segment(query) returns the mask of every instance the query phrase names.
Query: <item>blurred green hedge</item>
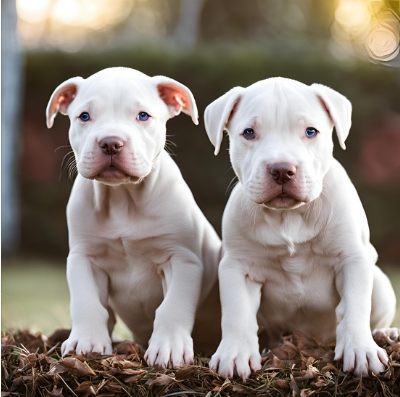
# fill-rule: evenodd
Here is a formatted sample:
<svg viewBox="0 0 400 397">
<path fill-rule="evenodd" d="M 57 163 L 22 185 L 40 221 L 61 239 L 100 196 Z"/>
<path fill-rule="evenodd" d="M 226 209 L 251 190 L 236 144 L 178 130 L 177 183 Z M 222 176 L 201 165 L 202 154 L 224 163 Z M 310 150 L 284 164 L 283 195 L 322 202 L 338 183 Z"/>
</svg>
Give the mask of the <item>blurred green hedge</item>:
<svg viewBox="0 0 400 397">
<path fill-rule="evenodd" d="M 26 54 L 24 116 L 22 134 L 23 142 L 28 127 L 34 130 L 38 140 L 47 139 L 46 150 L 39 155 L 28 156 L 32 148 L 25 143 L 23 149 L 21 175 L 22 251 L 31 253 L 61 256 L 67 255 L 67 234 L 64 212 L 71 184 L 64 175 L 59 181 L 61 160 L 68 149 L 53 152 L 58 146 L 67 144 L 68 120 L 60 116 L 56 119 L 54 131 L 48 132 L 45 126 L 44 112 L 49 98 L 56 86 L 72 76 L 86 77 L 106 67 L 119 66 L 132 67 L 150 75 L 162 74 L 176 79 L 191 89 L 197 101 L 200 117 L 200 126 L 195 127 L 187 116 L 183 115 L 168 122 L 168 138 L 178 146 L 172 148 L 177 162 L 198 203 L 218 232 L 224 206 L 228 197 L 228 186 L 234 175 L 229 163 L 227 138 L 219 157 L 213 157 L 213 148 L 205 133 L 202 117 L 205 107 L 212 101 L 236 85 L 247 86 L 258 80 L 275 76 L 281 76 L 296 79 L 308 84 L 316 82 L 328 85 L 348 97 L 353 104 L 353 126 L 347 142 L 347 150 L 342 152 L 336 143 L 335 155 L 344 165 L 359 191 L 370 221 L 372 240 L 385 261 L 393 262 L 400 261 L 400 234 L 398 226 L 400 194 L 399 185 L 371 186 L 362 180 L 359 157 L 359 144 L 365 131 L 372 122 L 391 113 L 400 114 L 400 70 L 360 62 L 351 64 L 338 62 L 323 51 L 304 50 L 280 52 L 276 53 L 261 46 L 244 45 L 200 47 L 190 52 L 164 47 L 148 47 L 100 52 L 77 53 L 31 52 Z M 40 182 L 28 175 L 31 161 L 42 162 L 48 156 L 56 156 L 57 177 Z M 388 238 L 391 242 L 387 248 Z M 54 148 L 50 153 L 49 146 Z"/>
</svg>

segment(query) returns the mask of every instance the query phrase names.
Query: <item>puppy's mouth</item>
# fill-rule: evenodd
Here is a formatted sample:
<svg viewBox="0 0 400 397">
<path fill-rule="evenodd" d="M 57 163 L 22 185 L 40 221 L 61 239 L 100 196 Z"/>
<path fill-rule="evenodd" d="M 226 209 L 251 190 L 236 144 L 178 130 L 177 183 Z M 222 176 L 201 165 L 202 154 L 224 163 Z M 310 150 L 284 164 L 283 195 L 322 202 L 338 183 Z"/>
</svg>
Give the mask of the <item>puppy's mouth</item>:
<svg viewBox="0 0 400 397">
<path fill-rule="evenodd" d="M 127 177 L 127 174 L 126 174 L 112 164 L 111 164 L 100 172 L 95 179 L 99 178 L 104 179 L 122 179 Z"/>
<path fill-rule="evenodd" d="M 271 209 L 294 209 L 299 207 L 304 204 L 305 204 L 305 200 L 291 194 L 282 190 L 282 192 L 274 197 L 268 201 L 262 204 L 265 207 Z"/>
<path fill-rule="evenodd" d="M 125 183 L 130 182 L 135 183 L 139 183 L 144 179 L 141 177 L 133 176 L 126 173 L 122 170 L 114 165 L 115 164 L 110 164 L 110 165 L 101 170 L 93 179 L 101 182 L 108 183 Z"/>
</svg>

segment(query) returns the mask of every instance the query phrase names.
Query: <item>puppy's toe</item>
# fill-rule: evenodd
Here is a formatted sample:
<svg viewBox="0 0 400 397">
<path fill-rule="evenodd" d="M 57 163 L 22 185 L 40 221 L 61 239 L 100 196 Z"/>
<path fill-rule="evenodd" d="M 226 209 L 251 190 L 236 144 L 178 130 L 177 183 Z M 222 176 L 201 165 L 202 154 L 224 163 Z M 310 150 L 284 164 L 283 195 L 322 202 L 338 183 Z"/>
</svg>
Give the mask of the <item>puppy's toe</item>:
<svg viewBox="0 0 400 397">
<path fill-rule="evenodd" d="M 154 366 L 158 354 L 158 350 L 154 349 L 149 347 L 146 351 L 144 358 L 148 366 Z"/>
<path fill-rule="evenodd" d="M 92 339 L 87 338 L 79 340 L 76 346 L 76 353 L 81 354 L 86 354 L 91 352 L 96 353 L 102 354 L 102 355 L 106 354 L 107 355 L 112 354 L 112 350 L 111 341 L 104 339 Z"/>
<path fill-rule="evenodd" d="M 353 372 L 355 368 L 355 355 L 354 351 L 350 351 L 346 353 L 348 354 L 343 355 L 343 371 L 346 372 Z"/>
<path fill-rule="evenodd" d="M 379 354 L 379 351 L 375 352 L 368 352 L 367 355 L 367 362 L 368 360 L 367 368 L 367 372 L 369 371 L 378 374 L 384 371 L 385 371 L 385 367 L 384 363 L 385 365 L 388 361 L 387 356 L 385 351 L 384 356 L 382 354 L 382 358 Z M 386 363 L 381 361 L 383 360 L 381 359 L 385 359 Z"/>
<path fill-rule="evenodd" d="M 155 367 L 160 369 L 173 368 L 173 367 L 170 350 L 168 349 L 161 348 L 158 352 L 157 358 L 155 361 L 154 365 Z"/>
<path fill-rule="evenodd" d="M 92 345 L 92 347 L 91 351 L 94 353 L 98 353 L 104 355 L 111 355 L 112 353 L 112 346 L 110 342 L 106 341 L 94 341 Z"/>
<path fill-rule="evenodd" d="M 171 353 L 171 358 L 172 366 L 173 368 L 184 365 L 184 356 L 183 349 L 179 347 L 176 347 Z"/>
<path fill-rule="evenodd" d="M 61 348 L 61 352 L 62 356 L 64 356 L 70 354 L 74 354 L 76 350 L 76 346 L 78 342 L 79 341 L 75 340 L 67 339 L 67 340 L 63 342 Z"/>
<path fill-rule="evenodd" d="M 251 369 L 249 365 L 249 359 L 248 361 L 244 356 L 236 358 L 235 363 L 236 373 L 239 377 L 243 378 L 242 379 L 244 383 L 248 377 L 249 378 L 251 374 Z"/>
<path fill-rule="evenodd" d="M 211 359 L 209 363 L 209 367 L 213 372 L 217 372 L 219 365 L 219 358 L 215 353 L 211 358 Z"/>
<path fill-rule="evenodd" d="M 394 327 L 391 327 L 387 328 L 378 328 L 373 331 L 372 334 L 375 341 L 379 342 L 383 341 L 396 342 L 399 340 L 400 332 L 399 328 Z"/>
<path fill-rule="evenodd" d="M 192 365 L 194 362 L 194 353 L 192 349 L 185 349 L 184 356 L 184 363 L 187 365 Z"/>
<path fill-rule="evenodd" d="M 250 367 L 252 371 L 257 371 L 261 370 L 262 366 L 261 365 L 261 356 L 259 355 L 253 355 L 250 359 L 249 361 Z"/>
<path fill-rule="evenodd" d="M 219 360 L 218 373 L 219 375 L 224 378 L 232 378 L 234 374 L 234 361 L 233 359 Z"/>
</svg>

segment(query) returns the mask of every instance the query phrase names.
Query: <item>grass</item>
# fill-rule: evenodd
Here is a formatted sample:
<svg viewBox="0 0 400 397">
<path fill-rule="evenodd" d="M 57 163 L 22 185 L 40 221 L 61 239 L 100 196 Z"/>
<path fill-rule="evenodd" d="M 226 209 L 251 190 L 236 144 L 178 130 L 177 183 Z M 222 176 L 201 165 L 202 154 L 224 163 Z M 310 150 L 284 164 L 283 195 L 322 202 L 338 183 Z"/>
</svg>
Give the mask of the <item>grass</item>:
<svg viewBox="0 0 400 397">
<path fill-rule="evenodd" d="M 33 333 L 38 332 L 48 335 L 58 328 L 70 328 L 69 301 L 69 293 L 66 278 L 65 264 L 53 263 L 46 261 L 31 261 L 13 260 L 8 262 L 2 261 L 2 300 L 1 331 L 28 329 Z M 124 339 L 132 339 L 131 333 L 122 321 L 118 319 L 115 332 L 118 337 Z"/>
<path fill-rule="evenodd" d="M 70 328 L 69 307 L 69 295 L 65 271 L 65 265 L 46 261 L 30 261 L 14 260 L 9 262 L 3 261 L 2 272 L 2 322 L 1 327 L 2 331 L 22 329 L 28 329 L 32 332 L 41 332 L 45 334 L 50 334 L 57 328 Z M 400 327 L 400 266 L 386 266 L 384 270 L 391 280 L 398 299 L 397 311 L 394 326 Z M 131 335 L 126 326 L 119 320 L 116 327 L 116 335 L 123 339 L 130 339 Z"/>
</svg>

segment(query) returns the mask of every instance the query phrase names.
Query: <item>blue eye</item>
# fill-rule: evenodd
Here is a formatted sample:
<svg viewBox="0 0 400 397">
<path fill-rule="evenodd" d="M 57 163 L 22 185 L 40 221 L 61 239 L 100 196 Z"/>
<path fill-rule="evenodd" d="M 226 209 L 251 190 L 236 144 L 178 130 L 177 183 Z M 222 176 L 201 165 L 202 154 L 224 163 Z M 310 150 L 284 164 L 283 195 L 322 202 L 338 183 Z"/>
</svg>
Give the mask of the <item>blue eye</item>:
<svg viewBox="0 0 400 397">
<path fill-rule="evenodd" d="M 140 112 L 137 117 L 137 119 L 141 121 L 145 121 L 149 119 L 150 115 L 148 113 L 144 112 Z"/>
<path fill-rule="evenodd" d="M 90 120 L 90 116 L 88 112 L 84 112 L 80 114 L 79 119 L 84 122 L 86 122 Z"/>
<path fill-rule="evenodd" d="M 247 140 L 251 140 L 255 138 L 256 136 L 256 135 L 253 129 L 252 128 L 248 128 L 244 130 L 243 135 Z"/>
<path fill-rule="evenodd" d="M 312 127 L 308 127 L 305 132 L 307 138 L 311 138 L 309 139 L 316 137 L 317 133 L 318 135 L 318 130 L 316 130 L 316 129 Z"/>
</svg>

